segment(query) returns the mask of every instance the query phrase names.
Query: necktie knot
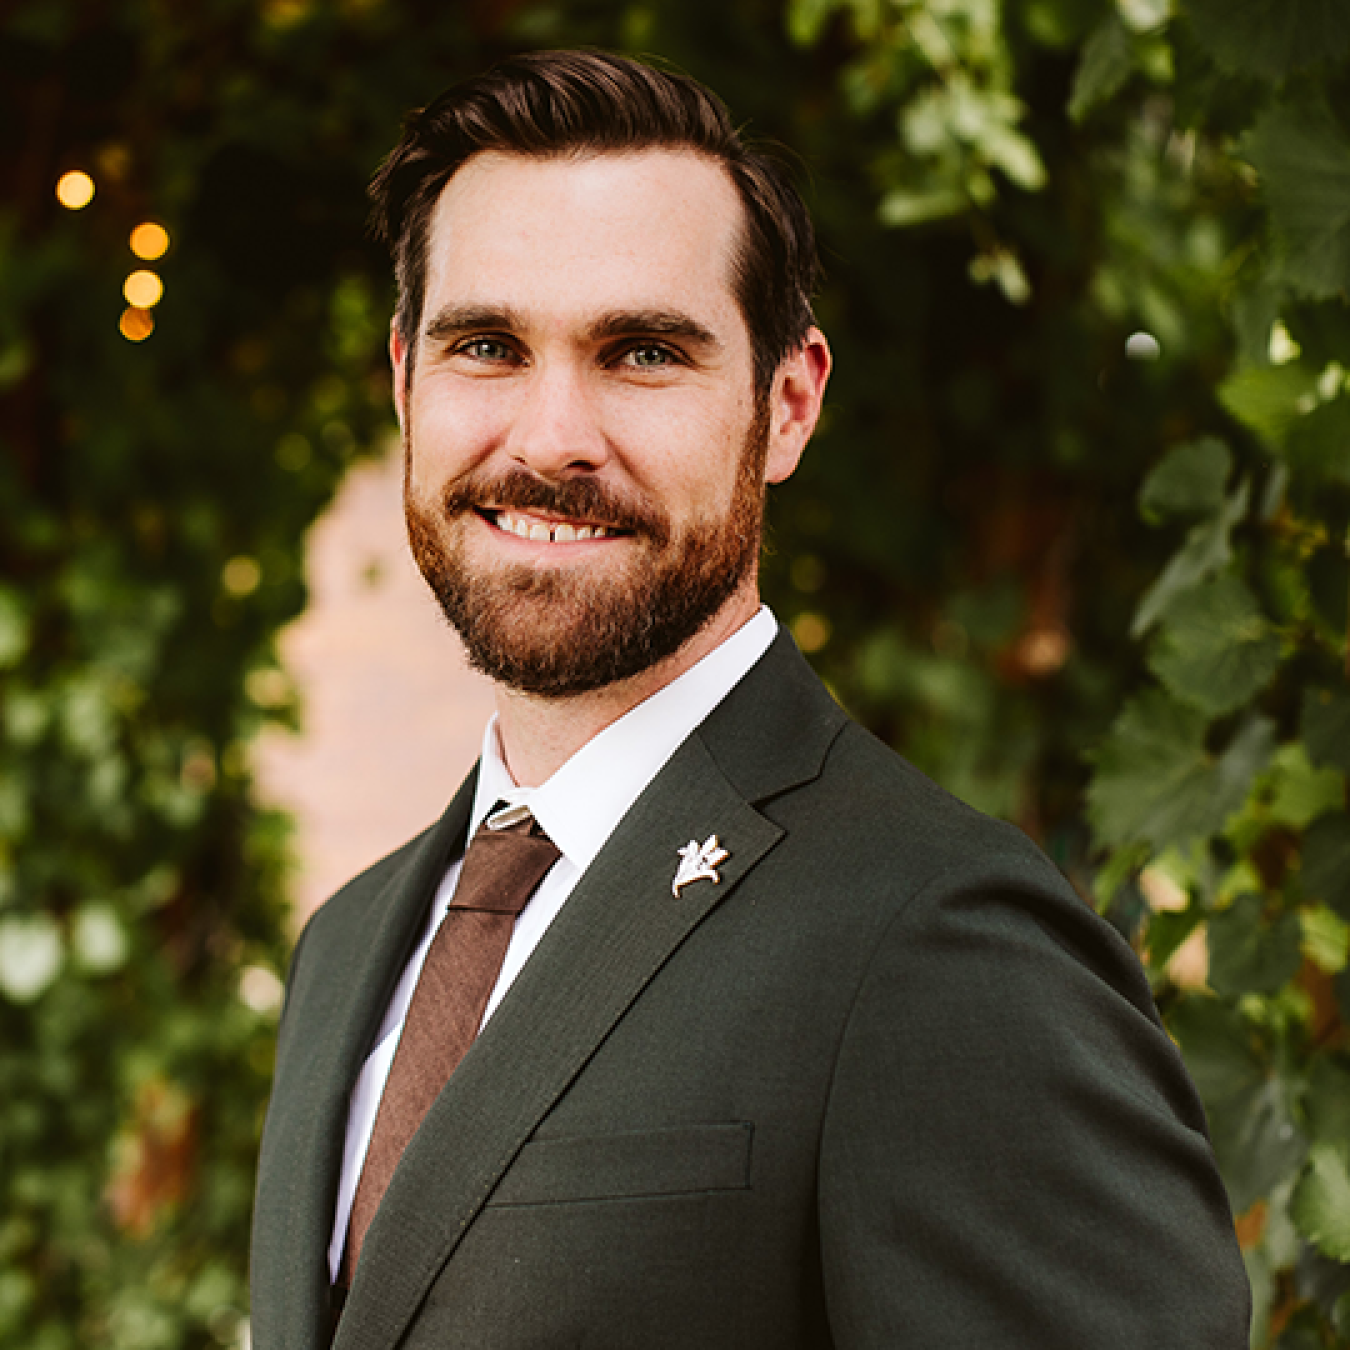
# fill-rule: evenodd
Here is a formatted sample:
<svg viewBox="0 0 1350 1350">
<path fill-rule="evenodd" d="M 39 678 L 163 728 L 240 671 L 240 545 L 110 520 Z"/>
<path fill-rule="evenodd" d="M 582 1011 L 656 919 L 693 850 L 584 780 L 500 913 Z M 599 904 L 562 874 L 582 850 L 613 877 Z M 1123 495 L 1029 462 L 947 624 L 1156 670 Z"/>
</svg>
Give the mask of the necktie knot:
<svg viewBox="0 0 1350 1350">
<path fill-rule="evenodd" d="M 530 816 L 506 827 L 492 830 L 485 820 L 476 833 L 466 854 L 451 908 L 518 915 L 539 883 L 561 855 L 559 850 Z"/>
</svg>

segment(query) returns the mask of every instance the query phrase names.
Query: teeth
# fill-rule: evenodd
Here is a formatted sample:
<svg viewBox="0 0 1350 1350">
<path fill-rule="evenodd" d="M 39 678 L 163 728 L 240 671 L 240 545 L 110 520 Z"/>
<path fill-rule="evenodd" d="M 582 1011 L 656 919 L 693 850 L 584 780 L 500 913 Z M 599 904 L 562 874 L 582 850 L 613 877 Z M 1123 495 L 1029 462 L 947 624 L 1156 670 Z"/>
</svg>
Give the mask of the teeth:
<svg viewBox="0 0 1350 1350">
<path fill-rule="evenodd" d="M 573 542 L 606 537 L 611 533 L 606 527 L 585 525 L 577 527 L 566 521 L 553 525 L 503 510 L 496 515 L 496 524 L 503 530 L 524 539 L 543 542 Z"/>
</svg>

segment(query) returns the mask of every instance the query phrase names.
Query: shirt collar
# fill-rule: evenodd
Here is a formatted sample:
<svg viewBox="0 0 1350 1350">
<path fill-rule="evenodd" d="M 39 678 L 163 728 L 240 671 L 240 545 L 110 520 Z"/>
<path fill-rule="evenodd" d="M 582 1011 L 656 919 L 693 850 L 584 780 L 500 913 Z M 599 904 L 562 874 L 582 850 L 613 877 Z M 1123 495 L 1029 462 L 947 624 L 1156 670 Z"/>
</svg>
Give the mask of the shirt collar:
<svg viewBox="0 0 1350 1350">
<path fill-rule="evenodd" d="M 475 831 L 497 801 L 528 806 L 539 823 L 565 857 L 581 871 L 586 869 L 635 801 L 677 749 L 765 653 L 776 635 L 778 625 L 768 608 L 762 605 L 754 617 L 694 666 L 634 708 L 587 743 L 545 782 L 534 789 L 516 786 L 501 755 L 495 715 L 486 728 L 470 827 Z"/>
</svg>

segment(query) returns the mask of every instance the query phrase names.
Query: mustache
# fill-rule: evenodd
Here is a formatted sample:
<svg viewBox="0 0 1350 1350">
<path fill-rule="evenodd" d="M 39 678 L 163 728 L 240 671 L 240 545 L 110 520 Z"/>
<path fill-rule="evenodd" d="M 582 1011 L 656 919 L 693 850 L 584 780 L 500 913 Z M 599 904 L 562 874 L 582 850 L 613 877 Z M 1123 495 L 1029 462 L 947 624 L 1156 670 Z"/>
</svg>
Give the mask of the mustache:
<svg viewBox="0 0 1350 1350">
<path fill-rule="evenodd" d="M 446 487 L 441 504 L 448 520 L 466 513 L 498 509 L 533 510 L 643 536 L 659 544 L 669 542 L 670 526 L 665 514 L 643 500 L 621 494 L 588 475 L 551 481 L 520 469 L 497 475 L 468 473 Z"/>
</svg>

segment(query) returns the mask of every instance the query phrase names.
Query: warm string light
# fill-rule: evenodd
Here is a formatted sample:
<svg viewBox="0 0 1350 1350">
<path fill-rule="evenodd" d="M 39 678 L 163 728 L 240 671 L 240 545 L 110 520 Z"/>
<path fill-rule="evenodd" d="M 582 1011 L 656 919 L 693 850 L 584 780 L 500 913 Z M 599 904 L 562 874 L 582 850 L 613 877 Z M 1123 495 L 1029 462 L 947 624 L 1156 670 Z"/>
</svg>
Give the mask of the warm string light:
<svg viewBox="0 0 1350 1350">
<path fill-rule="evenodd" d="M 147 268 L 134 270 L 124 281 L 123 292 L 129 307 L 124 311 L 118 328 L 129 341 L 140 342 L 149 337 L 156 326 L 151 310 L 163 298 L 164 284 L 158 273 Z M 131 233 L 129 242 L 132 253 L 144 261 L 157 260 L 167 252 L 171 239 L 165 227 L 149 221 L 140 224 Z"/>
<path fill-rule="evenodd" d="M 158 304 L 164 293 L 163 282 L 157 273 L 148 269 L 139 269 L 131 273 L 124 282 L 123 293 L 129 305 L 141 309 L 149 309 Z"/>
<path fill-rule="evenodd" d="M 119 330 L 126 339 L 133 342 L 140 342 L 149 337 L 154 330 L 155 324 L 152 313 L 147 309 L 131 306 L 124 310 L 119 321 Z"/>
<path fill-rule="evenodd" d="M 152 221 L 146 221 L 136 226 L 130 236 L 130 248 L 134 255 L 144 261 L 156 261 L 168 251 L 170 244 L 170 237 L 164 226 Z"/>
<path fill-rule="evenodd" d="M 119 331 L 129 341 L 140 342 L 149 337 L 156 327 L 152 310 L 164 296 L 164 283 L 156 271 L 141 267 L 131 272 L 124 281 L 123 293 L 128 305 L 119 318 Z M 146 262 L 156 261 L 166 254 L 171 244 L 170 235 L 164 226 L 154 221 L 143 221 L 132 230 L 129 237 L 129 247 L 135 257 Z M 55 187 L 56 200 L 65 208 L 72 211 L 81 210 L 93 200 L 96 190 L 94 179 L 83 170 L 70 170 L 60 176 Z"/>
<path fill-rule="evenodd" d="M 55 192 L 58 202 L 65 208 L 72 211 L 81 210 L 91 202 L 95 194 L 96 188 L 94 181 L 90 175 L 80 170 L 72 170 L 63 174 L 57 181 Z"/>
</svg>

